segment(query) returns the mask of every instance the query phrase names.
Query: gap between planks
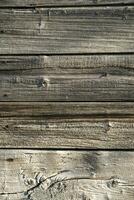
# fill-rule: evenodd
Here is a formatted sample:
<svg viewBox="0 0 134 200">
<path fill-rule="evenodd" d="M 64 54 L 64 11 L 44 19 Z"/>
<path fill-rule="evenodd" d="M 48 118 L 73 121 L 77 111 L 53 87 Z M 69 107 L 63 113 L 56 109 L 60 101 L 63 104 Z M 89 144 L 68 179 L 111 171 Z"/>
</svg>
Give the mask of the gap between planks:
<svg viewBox="0 0 134 200">
<path fill-rule="evenodd" d="M 28 10 L 26 9 L 34 9 L 38 8 L 36 9 L 40 8 L 38 9 L 45 8 L 43 9 L 47 8 L 45 9 L 50 8 L 50 9 L 53 8 L 51 9 L 56 8 L 84 8 L 82 7 L 90 8 L 97 7 L 95 8 L 104 7 L 123 7 L 123 6 L 125 7 L 134 6 L 134 3 L 119 3 L 115 4 L 104 4 L 100 5 L 102 4 L 98 5 L 76 5 L 78 6 L 72 5 L 56 5 L 48 6 L 50 5 L 46 6 L 21 6 L 23 7 L 19 6 L 15 7 L 16 6 L 7 6 L 9 7 L 3 6 L 4 7 L 0 6 L 1 11 L 3 8 L 3 10 L 6 9 L 17 9 L 19 10 L 24 9 Z"/>
</svg>

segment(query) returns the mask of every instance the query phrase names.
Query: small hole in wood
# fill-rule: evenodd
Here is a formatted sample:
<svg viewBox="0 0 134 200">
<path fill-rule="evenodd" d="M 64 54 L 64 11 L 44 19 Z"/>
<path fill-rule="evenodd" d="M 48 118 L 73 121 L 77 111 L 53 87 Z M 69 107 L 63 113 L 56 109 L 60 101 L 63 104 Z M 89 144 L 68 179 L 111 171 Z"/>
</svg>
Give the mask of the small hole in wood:
<svg viewBox="0 0 134 200">
<path fill-rule="evenodd" d="M 4 94 L 3 97 L 8 97 L 8 95 L 6 94 Z"/>
<path fill-rule="evenodd" d="M 6 32 L 4 30 L 0 30 L 1 35 L 2 34 Z"/>
<path fill-rule="evenodd" d="M 13 158 L 7 158 L 6 161 L 11 162 L 15 161 L 14 160 Z"/>
</svg>

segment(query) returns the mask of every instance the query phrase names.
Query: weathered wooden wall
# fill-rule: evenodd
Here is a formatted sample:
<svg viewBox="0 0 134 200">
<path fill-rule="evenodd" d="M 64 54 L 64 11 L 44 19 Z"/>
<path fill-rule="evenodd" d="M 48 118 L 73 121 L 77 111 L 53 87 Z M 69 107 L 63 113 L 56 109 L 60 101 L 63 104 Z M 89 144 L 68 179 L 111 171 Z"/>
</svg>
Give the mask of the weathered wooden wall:
<svg viewBox="0 0 134 200">
<path fill-rule="evenodd" d="M 0 0 L 0 200 L 123 200 L 134 200 L 134 0 Z"/>
</svg>

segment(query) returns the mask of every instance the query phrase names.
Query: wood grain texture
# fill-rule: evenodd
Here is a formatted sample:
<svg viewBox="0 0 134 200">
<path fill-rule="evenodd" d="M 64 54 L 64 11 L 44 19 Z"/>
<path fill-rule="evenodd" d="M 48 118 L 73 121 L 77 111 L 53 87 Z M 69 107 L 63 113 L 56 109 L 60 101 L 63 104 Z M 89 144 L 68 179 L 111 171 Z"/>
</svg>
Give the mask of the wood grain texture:
<svg viewBox="0 0 134 200">
<path fill-rule="evenodd" d="M 0 102 L 0 116 L 1 118 L 6 117 L 48 117 L 52 116 L 56 117 L 64 117 L 62 116 L 71 117 L 85 117 L 122 117 L 120 118 L 127 117 L 132 118 L 134 115 L 134 106 L 133 102 L 29 102 Z"/>
<path fill-rule="evenodd" d="M 0 200 L 122 200 L 134 200 L 134 195 L 134 102 L 134 0 L 35 0 L 0 0 L 0 180 Z"/>
<path fill-rule="evenodd" d="M 0 105 L 0 147 L 7 148 L 9 147 L 14 148 L 58 148 L 89 148 L 89 149 L 93 148 L 114 149 L 112 148 L 121 149 L 130 149 L 134 148 L 133 138 L 134 136 L 134 103 L 125 103 L 121 102 L 117 103 L 61 103 L 57 102 L 51 103 L 42 103 L 38 102 L 30 103 L 24 102 L 26 103 L 6 103 L 2 102 Z"/>
<path fill-rule="evenodd" d="M 8 102 L 0 102 L 0 148 L 56 148 L 58 149 L 63 148 L 83 148 L 87 148 L 116 149 L 133 149 L 134 147 L 133 137 L 134 137 L 134 103 L 125 103 L 121 102 L 111 103 L 104 103 L 100 102 L 96 103 L 78 103 L 72 102 L 68 103 L 62 102 L 44 103 L 38 102 L 30 103 L 26 102 L 22 103 Z"/>
<path fill-rule="evenodd" d="M 94 56 L 96 55 L 88 56 L 26 56 L 22 57 L 0 56 L 0 101 L 67 101 L 133 101 L 134 97 L 133 86 L 134 88 L 134 55 L 124 54 L 126 55 L 102 55 Z"/>
<path fill-rule="evenodd" d="M 45 6 L 43 7 L 50 6 L 80 6 L 101 5 L 107 5 L 130 4 L 134 3 L 133 0 L 68 0 L 70 1 L 66 0 L 24 0 L 1 0 L 0 3 L 0 7 L 32 7 Z"/>
<path fill-rule="evenodd" d="M 78 199 L 83 200 L 98 200 L 98 198 L 101 200 L 107 199 L 114 200 L 133 200 L 134 196 L 134 189 L 133 191 L 134 180 L 133 176 L 134 172 L 134 152 L 114 152 L 116 151 L 110 152 L 94 151 L 90 152 L 86 151 L 85 152 L 60 151 L 39 151 L 23 150 L 19 151 L 15 150 L 0 150 L 0 174 L 1 178 L 0 187 L 0 200 L 8 200 L 6 199 L 14 200 L 43 200 L 41 199 L 50 200 L 64 200 L 62 199 L 70 200 L 74 200 Z"/>
<path fill-rule="evenodd" d="M 132 54 L 124 54 L 120 55 L 117 54 L 113 55 L 65 55 L 67 56 L 62 55 L 50 56 L 46 55 L 42 56 L 0 56 L 0 74 L 3 75 L 53 75 L 51 76 L 56 75 L 54 76 L 61 75 L 78 75 L 99 74 L 100 76 L 104 76 L 108 74 L 114 75 L 133 76 L 134 74 L 134 55 Z"/>
<path fill-rule="evenodd" d="M 64 101 L 68 102 L 73 101 L 83 101 L 87 102 L 94 101 L 134 101 L 134 78 L 127 76 L 119 76 L 107 75 L 109 76 L 91 75 L 79 76 L 74 75 L 75 76 L 18 76 L 0 76 L 0 101 L 32 101 L 50 101 L 48 102 L 55 101 Z"/>
<path fill-rule="evenodd" d="M 70 148 L 74 149 L 78 148 L 91 149 L 115 149 L 134 149 L 134 117 L 129 118 L 127 117 L 112 117 L 104 116 L 106 117 L 82 116 L 57 116 L 45 117 L 39 116 L 41 117 L 8 117 L 0 119 L 0 147 L 3 148 L 56 148 L 58 149 L 63 148 Z"/>
<path fill-rule="evenodd" d="M 93 53 L 130 52 L 134 52 L 134 6 L 123 6 L 121 7 L 87 7 L 77 8 L 79 7 L 71 8 L 54 8 L 22 9 L 0 9 L 0 54 L 58 54 Z"/>
</svg>

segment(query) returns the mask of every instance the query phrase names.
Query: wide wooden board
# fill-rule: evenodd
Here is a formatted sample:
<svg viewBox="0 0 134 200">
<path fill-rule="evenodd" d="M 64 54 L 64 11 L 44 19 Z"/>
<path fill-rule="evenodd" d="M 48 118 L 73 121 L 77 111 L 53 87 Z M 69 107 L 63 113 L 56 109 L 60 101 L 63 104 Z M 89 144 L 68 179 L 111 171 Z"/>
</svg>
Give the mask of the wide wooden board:
<svg viewBox="0 0 134 200">
<path fill-rule="evenodd" d="M 93 53 L 130 52 L 134 52 L 134 6 L 104 7 L 86 7 L 78 8 L 80 7 L 70 8 L 54 8 L 20 9 L 0 9 L 0 54 L 58 54 Z"/>
<path fill-rule="evenodd" d="M 123 55 L 107 55 L 75 56 L 12 56 L 0 56 L 0 101 L 64 101 L 68 102 L 73 101 L 134 101 L 134 94 L 133 90 L 134 84 L 134 56 L 129 54 L 125 54 Z"/>
<path fill-rule="evenodd" d="M 56 75 L 54 76 L 61 75 L 65 76 L 68 75 L 79 75 L 98 74 L 101 76 L 105 76 L 108 74 L 114 75 L 133 76 L 134 74 L 134 54 L 129 54 L 128 52 L 128 54 L 100 55 L 59 55 L 53 56 L 49 55 L 39 56 L 0 56 L 0 75 L 48 75 L 46 76 L 52 75 Z"/>
<path fill-rule="evenodd" d="M 58 149 L 65 148 L 70 148 L 74 149 L 78 148 L 89 149 L 115 149 L 134 149 L 134 143 L 133 139 L 134 135 L 134 124 L 133 105 L 129 104 L 120 106 L 119 104 L 96 104 L 95 103 L 82 105 L 77 103 L 73 104 L 68 104 L 64 105 L 59 103 L 54 105 L 55 104 L 39 104 L 28 106 L 27 104 L 23 105 L 15 105 L 14 103 L 7 106 L 1 104 L 0 125 L 0 147 L 3 148 L 54 148 Z M 130 108 L 127 110 L 127 106 Z M 95 105 L 97 107 L 94 109 Z M 86 108 L 88 110 L 85 112 Z M 128 111 L 131 109 L 131 112 Z"/>
<path fill-rule="evenodd" d="M 1 0 L 0 3 L 0 7 L 33 7 L 44 6 L 42 7 L 51 6 L 85 6 L 96 5 L 94 6 L 103 5 L 109 5 L 128 4 L 126 5 L 134 3 L 133 0 L 24 0 Z"/>
<path fill-rule="evenodd" d="M 88 75 L 80 76 L 82 75 L 62 76 L 47 76 L 40 76 L 0 76 L 0 101 L 69 101 L 67 102 L 74 101 L 87 101 L 85 102 L 92 101 L 134 101 L 134 78 L 132 77 L 108 75 L 104 76 L 96 75 Z"/>
<path fill-rule="evenodd" d="M 43 200 L 41 199 L 50 200 L 66 200 L 74 200 L 78 199 L 83 200 L 98 200 L 98 198 L 101 200 L 127 200 L 134 200 L 134 189 L 133 191 L 134 179 L 133 175 L 134 173 L 134 152 L 121 152 L 111 151 L 113 152 L 91 151 L 92 152 L 86 151 L 51 151 L 11 150 L 0 150 L 0 175 L 1 179 L 0 184 L 0 199 L 3 200 L 32 200 Z"/>
</svg>

